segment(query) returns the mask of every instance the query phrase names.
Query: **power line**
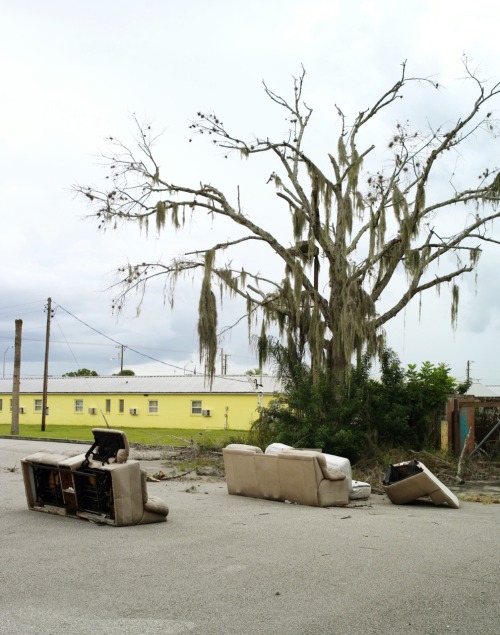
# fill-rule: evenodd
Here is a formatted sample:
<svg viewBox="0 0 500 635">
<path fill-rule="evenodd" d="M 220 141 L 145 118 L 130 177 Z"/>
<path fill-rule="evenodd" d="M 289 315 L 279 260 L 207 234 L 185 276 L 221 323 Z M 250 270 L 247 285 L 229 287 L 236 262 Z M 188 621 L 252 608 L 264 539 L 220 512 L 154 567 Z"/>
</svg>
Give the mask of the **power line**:
<svg viewBox="0 0 500 635">
<path fill-rule="evenodd" d="M 92 326 L 63 307 L 58 304 L 56 306 L 64 311 L 69 315 L 88 328 L 97 333 L 103 337 L 114 343 L 114 345 L 121 347 L 127 347 L 127 349 L 141 356 L 156 362 L 180 370 L 184 370 L 182 367 L 171 364 L 168 363 L 141 352 L 135 349 L 131 348 L 115 339 L 107 335 L 98 329 Z"/>
<path fill-rule="evenodd" d="M 130 351 L 150 360 L 172 368 L 186 372 L 185 368 L 172 364 L 166 362 L 130 347 L 107 335 L 98 329 L 94 327 L 75 315 L 65 308 L 58 304 L 55 304 L 56 308 L 59 308 L 79 322 L 91 330 L 112 342 L 119 347 L 126 347 Z M 232 381 L 236 381 L 242 383 L 246 383 L 246 380 L 240 380 L 226 376 L 226 378 Z M 188 373 L 195 374 L 194 371 L 187 370 Z"/>
</svg>

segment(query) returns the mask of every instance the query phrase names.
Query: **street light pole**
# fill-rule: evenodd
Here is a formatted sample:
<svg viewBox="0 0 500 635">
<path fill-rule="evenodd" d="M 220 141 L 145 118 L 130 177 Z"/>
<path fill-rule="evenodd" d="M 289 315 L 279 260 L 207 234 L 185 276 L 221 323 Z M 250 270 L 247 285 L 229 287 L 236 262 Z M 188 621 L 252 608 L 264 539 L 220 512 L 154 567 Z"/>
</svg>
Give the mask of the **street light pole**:
<svg viewBox="0 0 500 635">
<path fill-rule="evenodd" d="M 8 346 L 3 355 L 3 373 L 2 377 L 5 378 L 5 374 L 6 356 L 7 352 L 15 346 L 11 345 L 9 346 Z"/>
</svg>

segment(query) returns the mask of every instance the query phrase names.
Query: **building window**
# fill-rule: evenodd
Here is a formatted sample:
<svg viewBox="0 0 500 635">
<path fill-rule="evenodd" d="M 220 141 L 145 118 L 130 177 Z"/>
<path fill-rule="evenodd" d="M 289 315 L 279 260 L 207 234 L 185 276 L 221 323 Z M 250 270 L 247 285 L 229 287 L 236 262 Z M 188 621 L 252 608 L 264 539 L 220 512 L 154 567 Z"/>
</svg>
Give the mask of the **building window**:
<svg viewBox="0 0 500 635">
<path fill-rule="evenodd" d="M 158 400 L 149 400 L 148 403 L 148 414 L 158 414 L 159 410 L 158 404 Z"/>
<path fill-rule="evenodd" d="M 75 399 L 74 404 L 74 409 L 75 413 L 83 413 L 83 399 Z"/>
<path fill-rule="evenodd" d="M 202 411 L 202 401 L 200 400 L 194 400 L 192 401 L 191 402 L 191 414 L 201 415 Z"/>
<path fill-rule="evenodd" d="M 124 413 L 125 408 L 124 403 L 124 399 L 119 399 L 119 413 L 122 414 Z"/>
<path fill-rule="evenodd" d="M 0 399 L 0 413 L 3 409 L 3 399 Z"/>
<path fill-rule="evenodd" d="M 39 413 L 42 412 L 43 404 L 43 400 L 41 399 L 35 399 L 34 402 L 34 411 L 35 413 Z"/>
<path fill-rule="evenodd" d="M 105 402 L 105 411 L 106 413 L 110 413 L 111 411 L 111 399 L 106 399 Z"/>
</svg>

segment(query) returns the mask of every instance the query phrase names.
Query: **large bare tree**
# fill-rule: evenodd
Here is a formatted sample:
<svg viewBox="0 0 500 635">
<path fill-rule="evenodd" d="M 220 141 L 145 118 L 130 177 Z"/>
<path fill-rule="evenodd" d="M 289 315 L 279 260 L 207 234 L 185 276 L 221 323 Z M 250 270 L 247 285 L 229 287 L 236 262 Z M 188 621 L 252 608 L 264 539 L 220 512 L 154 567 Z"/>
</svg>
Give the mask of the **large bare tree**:
<svg viewBox="0 0 500 635">
<path fill-rule="evenodd" d="M 289 133 L 283 141 L 261 136 L 245 141 L 226 127 L 217 115 L 199 112 L 190 127 L 193 134 L 204 135 L 228 157 L 235 153 L 256 161 L 260 155 L 270 155 L 276 163 L 267 183 L 275 187 L 278 200 L 271 214 L 285 214 L 281 233 L 268 230 L 259 215 L 244 212 L 236 183 L 232 194 L 208 183 L 181 185 L 164 175 L 155 154 L 155 137 L 149 125 L 140 125 L 132 146 L 110 137 L 108 188 L 77 186 L 76 190 L 88 198 L 101 227 L 134 222 L 142 226 L 153 222 L 160 233 L 169 225 L 179 231 L 189 231 L 187 220 L 198 217 L 226 218 L 235 227 L 230 239 L 182 255 L 169 262 L 130 263 L 121 269 L 115 308 L 119 309 L 132 289 L 142 297 L 150 280 L 165 275 L 172 307 L 178 277 L 200 272 L 201 290 L 198 309 L 199 350 L 213 377 L 218 343 L 218 306 L 225 294 L 244 301 L 244 313 L 262 339 L 276 324 L 286 343 L 309 355 L 313 371 L 327 367 L 340 377 L 356 353 L 367 350 L 374 355 L 383 343 L 384 325 L 406 307 L 412 298 L 447 282 L 451 288 L 451 320 L 456 321 L 460 277 L 475 269 L 484 241 L 494 242 L 493 221 L 499 216 L 500 176 L 497 166 L 485 165 L 456 184 L 452 164 L 468 161 L 468 140 L 480 141 L 484 133 L 495 139 L 498 131 L 492 107 L 500 92 L 500 85 L 481 81 L 464 58 L 465 75 L 475 94 L 456 121 L 435 128 L 430 122 L 425 131 L 413 129 L 408 121 L 396 124 L 381 149 L 362 140 L 375 138 L 383 112 L 397 104 L 410 83 L 439 96 L 440 86 L 431 78 L 408 77 L 405 63 L 398 80 L 373 103 L 350 120 L 338 106 L 338 136 L 323 168 L 305 150 L 305 141 L 313 112 L 303 99 L 305 71 L 293 80 L 293 95 L 287 100 L 264 85 L 265 94 L 283 111 Z M 234 265 L 244 243 L 251 241 L 265 247 L 273 257 L 273 266 L 266 272 L 264 257 L 258 259 L 258 268 L 249 263 Z M 406 285 L 387 307 L 388 285 L 404 270 Z M 434 173 L 439 173 L 439 186 L 430 186 Z M 276 257 L 283 264 L 276 275 Z M 378 169 L 371 167 L 376 154 Z M 450 152 L 457 158 L 449 162 Z"/>
</svg>

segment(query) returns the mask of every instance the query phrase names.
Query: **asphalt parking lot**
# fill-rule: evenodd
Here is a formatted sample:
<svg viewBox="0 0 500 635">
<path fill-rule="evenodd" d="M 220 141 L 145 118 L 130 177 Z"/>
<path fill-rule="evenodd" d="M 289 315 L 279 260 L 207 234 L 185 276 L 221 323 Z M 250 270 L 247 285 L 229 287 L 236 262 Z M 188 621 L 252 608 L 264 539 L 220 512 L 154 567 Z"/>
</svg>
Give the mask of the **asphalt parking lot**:
<svg viewBox="0 0 500 635">
<path fill-rule="evenodd" d="M 118 528 L 28 510 L 19 465 L 22 458 L 52 443 L 0 438 L 0 518 L 1 558 L 0 633 L 5 635 L 104 634 L 280 635 L 461 634 L 500 634 L 499 559 L 500 505 L 464 502 L 459 511 L 422 502 L 397 507 L 384 496 L 372 495 L 366 504 L 323 509 L 272 502 L 228 495 L 224 481 L 163 481 L 148 484 L 149 492 L 164 499 L 170 508 L 168 523 Z M 142 465 L 153 474 L 161 463 L 143 461 Z"/>
</svg>

